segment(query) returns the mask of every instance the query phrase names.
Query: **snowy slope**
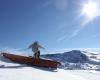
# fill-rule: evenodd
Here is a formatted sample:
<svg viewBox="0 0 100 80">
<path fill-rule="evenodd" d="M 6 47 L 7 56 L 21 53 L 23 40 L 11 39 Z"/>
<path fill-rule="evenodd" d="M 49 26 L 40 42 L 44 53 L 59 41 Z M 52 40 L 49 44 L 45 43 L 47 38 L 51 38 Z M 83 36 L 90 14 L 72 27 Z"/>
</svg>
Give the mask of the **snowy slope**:
<svg viewBox="0 0 100 80">
<path fill-rule="evenodd" d="M 85 59 L 85 61 L 77 62 L 68 62 L 65 58 L 62 62 L 64 63 L 64 67 L 59 69 L 56 71 L 51 71 L 47 69 L 40 68 L 30 67 L 26 65 L 22 65 L 13 63 L 7 59 L 3 58 L 5 57 L 0 56 L 0 80 L 100 80 L 99 61 L 99 54 L 94 55 L 94 54 L 89 53 L 81 51 L 79 51 L 81 52 L 77 54 L 79 55 L 83 55 L 82 54 L 84 55 L 85 53 L 85 57 L 89 59 Z M 60 55 L 61 57 L 61 55 L 65 57 L 67 56 L 64 55 L 66 54 L 67 55 L 68 58 L 69 57 L 73 57 L 75 60 L 76 58 L 77 53 L 76 56 L 75 53 L 76 52 L 78 51 L 75 51 L 74 50 L 74 54 L 72 53 L 71 52 L 73 51 L 69 52 L 64 53 L 64 54 L 54 54 L 54 55 L 52 54 L 48 56 L 48 57 L 53 59 L 53 58 L 57 60 L 59 60 L 57 59 L 61 60 L 63 59 L 59 57 L 58 59 L 58 56 Z M 91 68 L 87 69 L 86 68 L 90 67 L 90 64 L 92 66 L 91 69 L 89 69 Z M 68 56 L 68 55 L 70 55 L 66 53 L 68 53 L 70 53 L 71 53 L 71 55 L 73 56 Z M 84 63 L 84 67 L 86 67 L 82 69 L 82 66 Z M 78 58 L 82 60 L 82 59 L 84 60 L 83 56 L 82 58 Z M 98 69 L 92 67 L 97 67 L 98 64 Z M 72 66 L 72 70 L 68 70 L 71 68 Z M 47 56 L 46 54 L 45 57 L 47 57 Z M 75 58 L 74 56 L 72 55 L 75 55 Z M 79 68 L 78 69 L 78 70 L 75 69 Z M 80 66 L 81 68 L 78 67 Z M 85 69 L 86 69 L 87 70 L 83 70 Z M 81 56 L 77 56 L 79 57 Z"/>
<path fill-rule="evenodd" d="M 84 78 L 77 75 L 73 75 L 72 73 L 67 73 L 67 72 L 63 70 L 59 70 L 59 72 L 53 72 L 45 71 L 37 69 L 30 67 L 22 67 L 24 68 L 14 69 L 6 69 L 8 68 L 4 69 L 0 69 L 0 73 L 1 71 L 0 76 L 0 80 L 63 80 L 61 79 L 65 80 L 67 79 L 74 80 L 86 80 Z"/>
<path fill-rule="evenodd" d="M 0 80 L 100 80 L 100 75 L 99 77 L 100 73 L 100 72 L 88 71 L 73 70 L 63 70 L 61 69 L 57 71 L 59 72 L 52 72 L 38 69 L 30 67 L 26 66 L 28 67 L 16 68 L 0 68 Z"/>
</svg>

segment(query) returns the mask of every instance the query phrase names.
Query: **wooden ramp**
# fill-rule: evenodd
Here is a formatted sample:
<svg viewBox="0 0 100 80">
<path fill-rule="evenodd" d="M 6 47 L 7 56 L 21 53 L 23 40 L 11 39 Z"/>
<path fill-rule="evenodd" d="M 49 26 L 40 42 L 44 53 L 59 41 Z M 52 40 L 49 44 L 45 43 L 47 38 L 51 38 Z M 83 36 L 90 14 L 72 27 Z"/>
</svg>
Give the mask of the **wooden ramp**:
<svg viewBox="0 0 100 80">
<path fill-rule="evenodd" d="M 7 58 L 12 61 L 17 63 L 30 65 L 31 66 L 35 66 L 49 68 L 53 68 L 57 69 L 57 67 L 58 67 L 62 64 L 59 62 L 51 60 L 43 59 L 42 58 L 38 59 L 30 57 L 22 56 L 8 53 L 0 53 L 6 58 Z"/>
</svg>

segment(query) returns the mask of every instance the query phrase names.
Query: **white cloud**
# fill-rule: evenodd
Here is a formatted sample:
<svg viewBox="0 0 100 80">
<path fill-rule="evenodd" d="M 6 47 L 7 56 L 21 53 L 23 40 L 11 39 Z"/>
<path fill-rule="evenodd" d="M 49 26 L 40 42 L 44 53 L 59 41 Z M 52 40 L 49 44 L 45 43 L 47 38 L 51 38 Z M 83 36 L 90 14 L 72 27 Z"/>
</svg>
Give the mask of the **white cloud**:
<svg viewBox="0 0 100 80">
<path fill-rule="evenodd" d="M 73 33 L 69 35 L 67 34 L 64 35 L 57 39 L 57 42 L 60 42 L 64 40 L 68 40 L 73 38 L 77 36 L 79 33 L 81 29 L 76 29 Z"/>
<path fill-rule="evenodd" d="M 72 38 L 78 35 L 78 34 L 80 30 L 78 29 L 76 30 L 72 33 L 71 38 Z"/>
<path fill-rule="evenodd" d="M 54 0 L 54 5 L 57 9 L 62 10 L 66 9 L 68 4 L 67 5 L 67 0 Z"/>
<path fill-rule="evenodd" d="M 58 10 L 65 10 L 66 9 L 68 5 L 68 1 L 66 0 L 48 0 L 40 7 L 43 8 L 44 8 L 50 5 L 52 5 Z"/>
<path fill-rule="evenodd" d="M 47 1 L 40 7 L 43 8 L 44 8 L 50 5 L 51 5 L 52 2 L 51 1 Z"/>
<path fill-rule="evenodd" d="M 66 39 L 68 36 L 66 35 L 62 36 L 56 40 L 58 41 L 56 42 L 61 42 L 61 41 Z"/>
</svg>

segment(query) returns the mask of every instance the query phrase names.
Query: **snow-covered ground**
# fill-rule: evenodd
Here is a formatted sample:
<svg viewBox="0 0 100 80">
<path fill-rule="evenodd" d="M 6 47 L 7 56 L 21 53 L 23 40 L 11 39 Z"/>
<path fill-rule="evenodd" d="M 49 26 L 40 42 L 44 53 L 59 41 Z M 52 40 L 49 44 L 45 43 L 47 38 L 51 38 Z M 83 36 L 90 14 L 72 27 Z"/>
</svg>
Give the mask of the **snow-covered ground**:
<svg viewBox="0 0 100 80">
<path fill-rule="evenodd" d="M 0 68 L 0 80 L 100 80 L 100 72 L 96 71 L 91 71 L 77 70 L 66 70 L 60 69 L 56 72 L 47 71 L 34 68 L 30 67 L 23 67 L 21 68 L 16 68 L 18 69 L 14 68 Z"/>
<path fill-rule="evenodd" d="M 89 59 L 87 62 L 86 56 L 82 56 L 85 57 L 86 62 L 82 63 L 84 62 L 80 63 L 82 62 L 78 63 L 80 62 L 76 63 L 71 63 L 74 61 L 70 62 L 67 62 L 63 60 L 64 65 L 65 67 L 60 68 L 56 71 L 52 71 L 47 69 L 39 68 L 31 67 L 26 65 L 22 65 L 14 63 L 13 63 L 10 61 L 1 56 L 0 57 L 0 80 L 100 80 L 100 64 L 99 64 L 100 62 L 99 57 L 100 55 L 98 54 L 88 53 L 84 52 L 87 56 Z M 78 54 L 78 58 L 77 60 L 81 59 L 79 60 L 83 61 L 81 60 L 85 58 L 79 58 L 80 53 L 79 53 L 76 51 L 75 51 L 74 52 L 74 56 L 73 54 L 72 56 L 73 52 L 70 52 L 71 55 L 69 56 L 74 58 L 71 58 L 71 60 L 76 59 L 77 54 L 75 54 L 75 52 L 77 52 Z M 54 55 L 53 56 L 53 57 L 49 55 L 49 57 L 55 58 L 58 56 Z M 67 56 L 67 57 L 67 59 L 69 55 L 67 54 L 65 54 L 64 52 L 64 57 L 66 57 L 65 55 L 68 55 Z M 63 59 L 58 59 L 57 57 L 57 60 L 61 60 Z M 83 53 L 82 51 L 81 53 Z M 66 58 L 65 60 L 67 60 Z M 71 67 L 71 71 L 70 69 Z M 82 68 L 83 67 L 85 68 Z"/>
</svg>

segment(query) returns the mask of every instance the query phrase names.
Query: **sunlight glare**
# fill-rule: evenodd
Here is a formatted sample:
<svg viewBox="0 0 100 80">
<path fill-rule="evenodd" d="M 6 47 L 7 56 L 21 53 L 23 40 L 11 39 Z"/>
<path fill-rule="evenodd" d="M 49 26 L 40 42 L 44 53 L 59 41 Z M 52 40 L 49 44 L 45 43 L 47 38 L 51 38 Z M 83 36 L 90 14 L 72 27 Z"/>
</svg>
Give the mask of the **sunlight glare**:
<svg viewBox="0 0 100 80">
<path fill-rule="evenodd" d="M 95 18 L 96 16 L 97 18 L 98 10 L 98 6 L 96 2 L 90 1 L 87 3 L 83 4 L 82 14 L 86 16 L 87 18 L 91 20 Z"/>
</svg>

